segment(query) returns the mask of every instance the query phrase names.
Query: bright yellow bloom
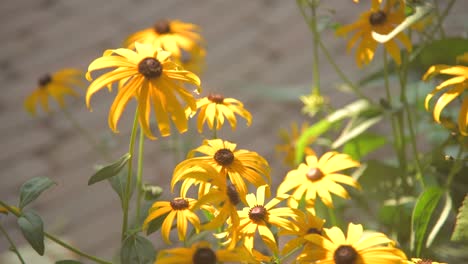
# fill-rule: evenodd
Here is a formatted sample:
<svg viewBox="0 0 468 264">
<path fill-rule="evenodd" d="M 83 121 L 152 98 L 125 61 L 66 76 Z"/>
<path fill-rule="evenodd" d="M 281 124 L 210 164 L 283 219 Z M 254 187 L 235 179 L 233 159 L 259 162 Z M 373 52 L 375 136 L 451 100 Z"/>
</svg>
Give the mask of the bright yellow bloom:
<svg viewBox="0 0 468 264">
<path fill-rule="evenodd" d="M 73 90 L 73 87 L 84 87 L 84 75 L 82 71 L 74 69 L 63 69 L 51 75 L 47 74 L 43 76 L 39 79 L 38 86 L 26 99 L 24 103 L 24 106 L 27 111 L 33 115 L 36 115 L 36 107 L 39 103 L 45 112 L 49 112 L 49 96 L 56 100 L 61 108 L 65 107 L 64 97 L 67 95 L 75 96 L 75 97 L 79 96 L 77 92 Z"/>
<path fill-rule="evenodd" d="M 410 259 L 412 260 L 408 260 L 407 263 L 408 264 L 446 264 L 448 263 L 436 262 L 429 259 L 412 258 Z"/>
<path fill-rule="evenodd" d="M 251 152 L 243 149 L 236 150 L 237 145 L 220 139 L 215 139 L 211 140 L 205 140 L 201 146 L 193 150 L 189 154 L 189 158 L 177 165 L 173 174 L 172 185 L 181 180 L 181 176 L 188 169 L 196 167 L 200 164 L 206 164 L 215 168 L 218 173 L 212 177 L 221 177 L 225 179 L 229 178 L 230 181 L 235 187 L 241 197 L 245 197 L 248 191 L 245 183 L 243 179 L 245 179 L 257 187 L 271 182 L 270 175 L 270 169 L 267 161 L 255 152 Z M 205 155 L 198 157 L 192 157 L 196 152 Z M 205 183 L 205 187 L 209 189 L 210 183 Z M 186 186 L 182 189 L 188 189 L 189 186 Z M 180 195 L 185 196 L 185 192 Z"/>
<path fill-rule="evenodd" d="M 285 164 L 291 167 L 295 167 L 295 161 L 296 143 L 299 138 L 302 134 L 309 126 L 307 122 L 302 123 L 300 131 L 296 122 L 292 122 L 291 125 L 291 130 L 289 134 L 287 130 L 280 130 L 279 134 L 282 144 L 280 144 L 275 147 L 276 151 L 280 153 L 284 153 L 284 160 L 283 160 Z M 316 155 L 312 148 L 307 145 L 304 151 L 306 155 Z M 315 139 L 310 137 L 308 144 L 312 143 Z"/>
<path fill-rule="evenodd" d="M 297 228 L 292 230 L 282 229 L 279 231 L 279 235 L 285 236 L 289 235 L 296 236 L 296 237 L 288 241 L 283 247 L 282 251 L 282 255 L 287 255 L 297 248 L 304 245 L 308 242 L 305 238 L 306 235 L 313 234 L 322 234 L 322 228 L 325 221 L 322 219 L 310 213 L 300 214 L 297 220 Z"/>
<path fill-rule="evenodd" d="M 155 47 L 171 52 L 174 60 L 186 69 L 199 74 L 204 64 L 204 60 L 206 53 L 205 49 L 202 46 L 204 41 L 203 40 L 199 33 L 199 27 L 193 24 L 187 23 L 177 20 L 161 20 L 156 22 L 154 26 L 137 32 L 129 36 L 124 42 L 124 46 L 130 49 L 135 49 L 135 42 L 152 44 Z"/>
<path fill-rule="evenodd" d="M 349 40 L 347 47 L 348 51 L 359 42 L 356 53 L 356 62 L 359 68 L 364 64 L 372 62 L 378 42 L 371 36 L 373 31 L 380 34 L 388 34 L 405 19 L 405 5 L 404 1 L 398 0 L 388 0 L 382 10 L 378 0 L 372 0 L 371 9 L 361 15 L 359 19 L 354 23 L 349 25 L 344 26 L 338 29 L 336 33 L 341 36 L 345 35 L 350 32 L 356 31 L 355 35 Z M 393 39 L 383 44 L 385 49 L 395 61 L 397 64 L 401 64 L 400 49 L 395 39 Z M 403 33 L 398 33 L 395 38 L 401 42 L 405 46 L 407 50 L 411 51 L 412 47 L 410 39 Z"/>
<path fill-rule="evenodd" d="M 177 224 L 177 228 L 179 240 L 185 240 L 185 235 L 187 231 L 187 221 L 189 221 L 194 227 L 197 232 L 200 228 L 200 222 L 197 215 L 192 210 L 194 205 L 197 201 L 193 199 L 187 198 L 176 198 L 171 201 L 158 201 L 153 204 L 149 211 L 149 215 L 145 220 L 143 224 L 143 228 L 146 229 L 149 223 L 157 218 L 165 216 L 165 218 L 162 224 L 161 229 L 162 237 L 166 243 L 171 244 L 169 237 L 170 232 L 172 228 L 172 223 L 176 218 Z"/>
<path fill-rule="evenodd" d="M 216 126 L 216 130 L 220 130 L 224 122 L 225 118 L 228 120 L 233 130 L 235 130 L 237 125 L 237 120 L 235 114 L 239 115 L 247 120 L 247 126 L 250 126 L 252 121 L 252 117 L 250 113 L 244 108 L 242 103 L 236 99 L 230 98 L 225 98 L 219 94 L 211 94 L 206 97 L 202 98 L 197 101 L 197 109 L 199 109 L 198 117 L 197 122 L 198 131 L 201 133 L 203 130 L 203 124 L 206 122 L 211 130 Z"/>
<path fill-rule="evenodd" d="M 460 133 L 464 136 L 468 136 L 468 96 L 463 96 L 464 92 L 468 89 L 468 67 L 459 65 L 458 66 L 440 65 L 435 65 L 430 67 L 423 77 L 424 81 L 438 74 L 452 75 L 453 77 L 436 86 L 434 90 L 425 97 L 425 106 L 428 111 L 429 109 L 429 102 L 435 95 L 445 89 L 448 90 L 443 91 L 441 96 L 438 98 L 433 110 L 433 115 L 434 119 L 437 123 L 441 123 L 441 112 L 448 104 L 458 97 L 463 97 L 458 118 L 458 126 Z"/>
<path fill-rule="evenodd" d="M 405 254 L 400 250 L 394 247 L 394 242 L 381 233 L 374 233 L 363 235 L 363 229 L 362 225 L 357 225 L 350 223 L 348 227 L 347 237 L 338 227 L 333 227 L 329 229 L 323 229 L 324 235 L 312 234 L 305 236 L 305 239 L 309 241 L 312 245 L 306 248 L 298 258 L 298 263 L 315 263 L 316 260 L 322 263 L 342 263 L 365 264 L 369 263 L 390 264 L 398 264 L 403 263 L 406 259 Z"/>
<path fill-rule="evenodd" d="M 88 68 L 87 78 L 91 80 L 90 72 L 97 70 L 115 68 L 99 77 L 92 82 L 87 90 L 86 101 L 88 108 L 90 107 L 90 98 L 98 91 L 105 87 L 109 87 L 114 83 L 119 83 L 119 91 L 110 109 L 108 121 L 110 128 L 117 133 L 117 125 L 122 113 L 130 99 L 136 97 L 138 104 L 138 117 L 140 126 L 148 138 L 155 139 L 150 128 L 150 118 L 151 108 L 153 106 L 161 136 L 170 136 L 170 120 L 171 118 L 179 132 L 186 132 L 188 124 L 184 108 L 179 102 L 178 97 L 185 101 L 192 110 L 196 111 L 196 101 L 192 94 L 180 85 L 185 82 L 200 87 L 200 78 L 191 72 L 182 70 L 174 63 L 169 60 L 170 53 L 155 48 L 148 44 L 136 43 L 136 52 L 128 49 L 118 49 L 106 51 L 104 55 L 91 63 Z"/>
<path fill-rule="evenodd" d="M 248 251 L 241 246 L 231 250 L 222 249 L 214 250 L 208 242 L 203 241 L 194 244 L 189 248 L 179 248 L 162 250 L 159 254 L 155 263 L 160 264 L 212 264 L 229 262 L 230 263 L 258 263 Z"/>
<path fill-rule="evenodd" d="M 293 230 L 297 228 L 294 222 L 292 222 L 290 218 L 294 219 L 298 218 L 301 213 L 299 210 L 286 207 L 273 208 L 276 206 L 282 201 L 288 197 L 287 195 L 281 195 L 271 200 L 265 205 L 265 197 L 266 189 L 270 187 L 263 185 L 257 189 L 257 196 L 251 193 L 246 196 L 248 207 L 246 207 L 241 211 L 238 212 L 240 219 L 240 223 L 237 229 L 243 238 L 243 244 L 251 253 L 254 247 L 254 239 L 257 229 L 261 238 L 268 248 L 277 254 L 278 248 L 274 235 L 270 229 L 270 224 L 279 228 Z"/>
<path fill-rule="evenodd" d="M 360 188 L 358 183 L 351 177 L 336 172 L 350 168 L 360 166 L 359 162 L 353 160 L 349 155 L 336 152 L 327 152 L 319 159 L 315 156 L 306 156 L 306 163 L 301 163 L 298 168 L 289 172 L 278 188 L 278 194 L 282 194 L 294 189 L 292 196 L 295 200 L 299 201 L 305 194 L 305 200 L 315 200 L 317 195 L 321 198 L 325 205 L 333 208 L 333 204 L 330 192 L 346 199 L 350 197 L 345 189 L 337 183 L 341 183 L 352 186 L 356 188 Z"/>
</svg>

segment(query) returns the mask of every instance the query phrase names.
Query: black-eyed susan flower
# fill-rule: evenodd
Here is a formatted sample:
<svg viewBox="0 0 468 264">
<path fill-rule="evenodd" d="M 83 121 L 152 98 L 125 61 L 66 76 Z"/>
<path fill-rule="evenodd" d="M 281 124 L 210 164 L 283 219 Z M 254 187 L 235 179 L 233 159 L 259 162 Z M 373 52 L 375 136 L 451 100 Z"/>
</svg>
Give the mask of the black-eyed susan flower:
<svg viewBox="0 0 468 264">
<path fill-rule="evenodd" d="M 38 86 L 26 99 L 24 103 L 24 106 L 27 111 L 33 115 L 36 115 L 36 108 L 38 104 L 42 107 L 45 112 L 49 112 L 49 97 L 52 97 L 58 103 L 61 108 L 65 107 L 65 102 L 64 97 L 69 95 L 75 97 L 80 95 L 72 88 L 77 87 L 84 87 L 84 75 L 82 71 L 74 69 L 68 68 L 56 72 L 52 74 L 46 74 L 39 79 Z"/>
<path fill-rule="evenodd" d="M 280 236 L 295 236 L 286 243 L 283 247 L 281 251 L 283 255 L 288 255 L 296 249 L 302 246 L 307 243 L 305 236 L 311 234 L 322 234 L 322 228 L 324 224 L 325 220 L 322 219 L 314 215 L 309 213 L 299 214 L 297 215 L 300 216 L 296 219 L 297 223 L 295 229 L 282 229 L 278 232 Z"/>
<path fill-rule="evenodd" d="M 87 91 L 86 100 L 88 108 L 90 107 L 90 99 L 96 92 L 115 83 L 119 83 L 119 90 L 110 109 L 108 121 L 110 128 L 117 133 L 117 125 L 122 113 L 130 99 L 136 98 L 138 103 L 138 115 L 139 123 L 146 136 L 155 139 L 150 129 L 150 119 L 151 107 L 154 110 L 159 130 L 162 136 L 170 136 L 170 118 L 180 133 L 185 132 L 187 128 L 187 119 L 184 108 L 178 98 L 187 103 L 188 107 L 194 111 L 196 110 L 196 101 L 191 93 L 181 86 L 182 83 L 192 84 L 200 88 L 200 78 L 191 72 L 182 70 L 174 63 L 169 60 L 170 53 L 156 48 L 148 44 L 135 43 L 136 51 L 122 48 L 108 51 L 101 57 L 94 60 L 88 67 L 87 79 L 91 80 L 91 72 L 103 69 L 114 69 L 100 76 L 91 83 Z"/>
<path fill-rule="evenodd" d="M 346 48 L 349 50 L 357 44 L 356 57 L 355 57 L 357 65 L 360 67 L 371 62 L 374 56 L 378 43 L 372 36 L 373 31 L 379 34 L 388 34 L 403 21 L 405 20 L 405 3 L 401 0 L 387 0 L 383 8 L 381 8 L 380 0 L 372 0 L 371 9 L 363 13 L 355 23 L 341 27 L 336 32 L 340 37 L 350 32 L 355 32 L 354 36 L 349 41 Z M 395 36 L 395 38 L 383 44 L 386 50 L 397 64 L 401 64 L 400 49 L 396 40 L 398 40 L 409 52 L 413 48 L 410 39 L 402 32 Z"/>
<path fill-rule="evenodd" d="M 238 247 L 231 250 L 223 249 L 214 249 L 207 241 L 202 241 L 194 244 L 189 248 L 186 247 L 162 250 L 159 254 L 155 263 L 162 264 L 206 264 L 229 263 L 258 263 L 246 249 L 242 247 Z"/>
<path fill-rule="evenodd" d="M 442 92 L 442 94 L 436 101 L 433 111 L 433 118 L 437 123 L 441 123 L 441 113 L 446 106 L 458 97 L 463 97 L 458 118 L 458 129 L 463 136 L 468 136 L 468 96 L 463 96 L 465 91 L 468 89 L 468 67 L 459 65 L 455 66 L 445 65 L 435 65 L 430 67 L 423 77 L 423 81 L 439 74 L 451 75 L 453 77 L 436 86 L 434 90 L 427 95 L 425 99 L 425 106 L 428 111 L 429 109 L 429 103 L 436 94 Z"/>
<path fill-rule="evenodd" d="M 189 154 L 189 158 L 178 164 L 174 170 L 173 177 L 173 184 L 181 180 L 181 175 L 184 175 L 186 170 L 195 168 L 201 164 L 207 164 L 215 168 L 218 174 L 212 177 L 222 177 L 224 180 L 228 178 L 235 187 L 242 199 L 248 192 L 244 179 L 256 186 L 260 186 L 271 182 L 270 175 L 270 169 L 267 161 L 257 153 L 242 149 L 236 150 L 237 145 L 233 143 L 219 139 L 205 140 L 201 146 L 193 150 Z M 196 153 L 202 154 L 204 156 L 192 157 Z M 209 182 L 205 184 L 209 187 Z M 189 188 L 186 185 L 184 189 Z M 180 194 L 183 196 L 186 194 Z"/>
<path fill-rule="evenodd" d="M 425 259 L 415 258 L 411 258 L 411 260 L 409 260 L 408 259 L 407 264 L 446 264 L 448 263 L 438 262 L 433 261 L 430 259 Z"/>
<path fill-rule="evenodd" d="M 267 185 L 263 185 L 257 188 L 257 195 L 251 193 L 246 196 L 248 207 L 246 207 L 241 211 L 238 212 L 240 220 L 240 223 L 237 229 L 243 239 L 243 244 L 251 253 L 254 247 L 254 240 L 257 230 L 262 240 L 269 249 L 277 254 L 278 248 L 275 237 L 270 229 L 270 226 L 275 226 L 279 228 L 293 230 L 297 228 L 296 223 L 290 219 L 296 219 L 301 212 L 299 210 L 287 207 L 281 207 L 275 208 L 279 203 L 288 197 L 287 195 L 281 195 L 274 198 L 265 204 L 265 194 L 268 187 Z"/>
<path fill-rule="evenodd" d="M 353 160 L 349 155 L 336 152 L 327 152 L 318 159 L 317 156 L 306 156 L 306 163 L 301 163 L 297 169 L 289 171 L 285 178 L 278 188 L 278 194 L 286 193 L 294 189 L 292 196 L 295 200 L 299 201 L 305 195 L 305 200 L 315 200 L 317 195 L 321 198 L 325 205 L 329 207 L 334 207 L 330 193 L 333 193 L 343 198 L 349 198 L 347 191 L 337 183 L 342 183 L 356 188 L 360 188 L 358 183 L 351 177 L 337 172 L 359 166 L 359 162 Z"/>
<path fill-rule="evenodd" d="M 197 126 L 200 133 L 203 131 L 203 127 L 204 123 L 208 124 L 209 129 L 214 130 L 212 129 L 220 130 L 223 124 L 226 118 L 234 131 L 237 125 L 237 121 L 236 114 L 246 119 L 247 123 L 247 126 L 251 126 L 252 118 L 251 113 L 246 110 L 241 102 L 233 98 L 225 98 L 219 94 L 209 94 L 208 96 L 202 98 L 197 101 L 197 108 L 199 111 L 197 121 Z"/>
<path fill-rule="evenodd" d="M 291 129 L 289 133 L 287 130 L 280 130 L 279 135 L 281 140 L 281 144 L 279 144 L 275 147 L 276 151 L 284 156 L 283 160 L 285 164 L 291 167 L 295 167 L 295 161 L 296 143 L 299 138 L 302 134 L 309 126 L 307 122 L 302 123 L 300 131 L 297 122 L 291 122 Z M 309 145 L 316 139 L 310 138 L 307 145 L 304 150 L 305 155 L 315 155 L 315 153 Z"/>
<path fill-rule="evenodd" d="M 395 242 L 391 240 L 381 233 L 375 233 L 363 234 L 363 229 L 362 225 L 349 223 L 348 227 L 347 236 L 337 227 L 333 227 L 329 229 L 323 228 L 323 235 L 315 234 L 310 234 L 304 237 L 312 246 L 306 248 L 298 258 L 298 263 L 316 263 L 359 264 L 371 263 L 388 264 L 398 264 L 403 263 L 406 259 L 405 254 L 399 249 L 394 247 Z"/>
<path fill-rule="evenodd" d="M 196 200 L 189 198 L 176 198 L 171 201 L 158 201 L 154 203 L 149 210 L 149 214 L 145 220 L 143 224 L 143 228 L 146 229 L 149 223 L 157 218 L 165 216 L 164 220 L 161 227 L 161 233 L 163 238 L 166 243 L 171 244 L 169 237 L 170 232 L 172 228 L 172 224 L 174 220 L 176 220 L 177 226 L 178 236 L 181 241 L 185 240 L 185 236 L 188 228 L 187 221 L 191 223 L 197 232 L 200 228 L 200 222 L 198 216 L 191 210 L 196 202 Z"/>
</svg>

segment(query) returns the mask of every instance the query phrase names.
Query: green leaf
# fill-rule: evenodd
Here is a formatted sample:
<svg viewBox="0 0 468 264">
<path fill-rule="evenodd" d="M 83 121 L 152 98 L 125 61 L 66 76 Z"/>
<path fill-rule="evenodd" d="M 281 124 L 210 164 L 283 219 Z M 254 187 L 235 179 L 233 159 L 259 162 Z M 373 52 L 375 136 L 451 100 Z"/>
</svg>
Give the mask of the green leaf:
<svg viewBox="0 0 468 264">
<path fill-rule="evenodd" d="M 130 236 L 124 241 L 120 254 L 121 258 L 121 263 L 147 264 L 152 264 L 154 261 L 156 256 L 156 252 L 151 242 L 147 239 L 143 237 L 138 235 Z"/>
<path fill-rule="evenodd" d="M 466 195 L 463 202 L 461 207 L 459 208 L 454 230 L 452 234 L 451 239 L 453 241 L 468 241 L 468 195 Z"/>
<path fill-rule="evenodd" d="M 393 196 L 392 191 L 399 187 L 396 183 L 403 173 L 401 169 L 384 163 L 380 161 L 374 160 L 370 160 L 361 166 L 352 177 L 358 180 L 363 190 L 366 190 L 366 195 L 368 198 L 372 197 L 372 200 L 384 201 Z"/>
<path fill-rule="evenodd" d="M 421 251 L 426 234 L 428 226 L 434 211 L 438 204 L 440 199 L 444 192 L 441 188 L 437 187 L 429 187 L 418 197 L 412 216 L 411 250 L 415 252 L 415 256 L 420 256 Z"/>
<path fill-rule="evenodd" d="M 366 131 L 369 128 L 377 123 L 382 119 L 382 115 L 380 115 L 369 118 L 362 118 L 354 119 L 350 121 L 350 128 L 343 131 L 343 132 L 332 144 L 331 148 L 336 149 L 338 148 L 349 141 L 355 138 Z"/>
<path fill-rule="evenodd" d="M 329 130 L 332 125 L 341 120 L 345 118 L 350 117 L 356 116 L 363 111 L 371 109 L 371 105 L 367 101 L 363 100 L 357 100 L 332 113 L 325 118 L 310 127 L 301 135 L 297 141 L 296 146 L 295 160 L 298 165 L 303 160 L 304 156 L 304 151 L 308 143 L 310 138 L 319 136 Z"/>
<path fill-rule="evenodd" d="M 55 264 L 82 264 L 81 262 L 74 260 L 62 260 L 55 262 Z"/>
<path fill-rule="evenodd" d="M 128 171 L 126 170 L 122 170 L 114 177 L 108 178 L 109 183 L 110 183 L 113 190 L 117 193 L 121 200 L 122 202 L 125 196 L 125 191 L 127 183 Z M 130 195 L 129 199 L 131 198 L 136 185 L 136 177 L 134 177 L 135 173 L 132 174 L 131 180 Z"/>
<path fill-rule="evenodd" d="M 148 224 L 148 227 L 146 231 L 146 234 L 149 235 L 157 231 L 161 228 L 162 224 L 166 218 L 168 214 L 165 214 L 155 219 Z"/>
<path fill-rule="evenodd" d="M 445 192 L 445 195 L 444 204 L 436 223 L 435 224 L 432 229 L 428 236 L 426 243 L 426 248 L 429 248 L 440 230 L 447 219 L 452 208 L 452 200 L 450 195 L 449 192 Z"/>
<path fill-rule="evenodd" d="M 361 160 L 361 158 L 385 145 L 387 142 L 387 138 L 383 136 L 371 133 L 363 133 L 345 144 L 343 148 L 343 153 L 350 155 L 353 159 L 357 160 Z"/>
<path fill-rule="evenodd" d="M 23 211 L 23 214 L 18 218 L 17 222 L 25 239 L 29 242 L 33 249 L 40 255 L 44 255 L 44 239 L 43 222 L 41 218 L 35 212 L 31 211 Z"/>
<path fill-rule="evenodd" d="M 29 180 L 22 185 L 20 189 L 20 195 L 19 208 L 23 208 L 28 204 L 37 199 L 40 194 L 44 191 L 52 186 L 56 183 L 46 177 L 36 177 Z"/>
<path fill-rule="evenodd" d="M 125 166 L 129 160 L 131 156 L 129 153 L 126 153 L 118 160 L 111 164 L 104 167 L 100 169 L 91 177 L 90 178 L 87 185 L 91 185 L 97 182 L 99 182 L 112 177 L 118 174 Z"/>
</svg>

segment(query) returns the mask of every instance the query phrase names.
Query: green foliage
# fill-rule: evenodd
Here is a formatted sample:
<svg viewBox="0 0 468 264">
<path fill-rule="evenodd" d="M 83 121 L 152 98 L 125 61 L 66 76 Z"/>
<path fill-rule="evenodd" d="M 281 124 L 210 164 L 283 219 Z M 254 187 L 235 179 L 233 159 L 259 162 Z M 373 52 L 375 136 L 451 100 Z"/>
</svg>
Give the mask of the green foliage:
<svg viewBox="0 0 468 264">
<path fill-rule="evenodd" d="M 374 115 L 369 117 L 357 117 L 350 119 L 350 120 L 340 135 L 332 144 L 331 148 L 336 149 L 340 147 L 344 144 L 355 138 L 368 130 L 369 128 L 382 120 L 382 114 L 378 113 Z"/>
<path fill-rule="evenodd" d="M 161 195 L 163 191 L 163 190 L 160 186 L 146 185 L 144 186 L 145 200 L 154 200 L 158 199 Z"/>
<path fill-rule="evenodd" d="M 112 189 L 117 193 L 121 200 L 122 202 L 125 197 L 126 193 L 125 194 L 125 190 L 127 183 L 127 170 L 120 170 L 120 171 L 116 176 L 108 178 L 109 184 L 110 182 Z M 129 200 L 132 195 L 136 185 L 136 177 L 131 177 L 131 183 L 130 195 Z"/>
<path fill-rule="evenodd" d="M 37 199 L 42 192 L 51 187 L 56 183 L 46 177 L 36 177 L 29 180 L 22 185 L 20 189 L 20 195 L 19 208 L 23 208 L 30 203 Z"/>
<path fill-rule="evenodd" d="M 384 146 L 387 142 L 387 138 L 383 136 L 373 133 L 365 132 L 354 138 L 346 143 L 343 148 L 343 152 L 351 156 L 353 159 L 358 160 L 370 153 Z"/>
<path fill-rule="evenodd" d="M 146 232 L 146 234 L 149 235 L 157 231 L 161 228 L 162 224 L 166 218 L 168 214 L 165 214 L 155 219 L 149 223 Z"/>
<path fill-rule="evenodd" d="M 88 182 L 88 185 L 91 185 L 97 182 L 103 181 L 116 175 L 123 169 L 131 157 L 132 156 L 128 153 L 127 153 L 123 155 L 123 156 L 113 163 L 106 166 L 105 166 L 97 171 L 93 176 L 91 176 Z"/>
<path fill-rule="evenodd" d="M 429 187 L 420 195 L 413 210 L 412 221 L 411 246 L 412 251 L 415 252 L 415 256 L 420 256 L 421 251 L 428 227 L 429 223 L 438 204 L 441 198 L 444 193 L 444 190 L 438 187 Z"/>
<path fill-rule="evenodd" d="M 124 242 L 121 249 L 120 255 L 121 259 L 121 263 L 147 264 L 152 264 L 156 257 L 156 252 L 151 242 L 147 239 L 141 236 L 137 235 L 133 235 L 128 237 Z"/>
<path fill-rule="evenodd" d="M 454 230 L 452 234 L 451 239 L 453 241 L 468 241 L 468 195 L 466 195 L 461 207 L 458 209 L 458 213 Z"/>
<path fill-rule="evenodd" d="M 74 260 L 62 260 L 55 262 L 55 264 L 82 264 L 81 262 Z"/>
<path fill-rule="evenodd" d="M 43 222 L 40 216 L 34 212 L 30 210 L 28 211 L 23 211 L 22 215 L 16 220 L 24 237 L 30 244 L 35 251 L 40 255 L 44 255 L 45 248 L 44 247 L 44 233 Z"/>
</svg>

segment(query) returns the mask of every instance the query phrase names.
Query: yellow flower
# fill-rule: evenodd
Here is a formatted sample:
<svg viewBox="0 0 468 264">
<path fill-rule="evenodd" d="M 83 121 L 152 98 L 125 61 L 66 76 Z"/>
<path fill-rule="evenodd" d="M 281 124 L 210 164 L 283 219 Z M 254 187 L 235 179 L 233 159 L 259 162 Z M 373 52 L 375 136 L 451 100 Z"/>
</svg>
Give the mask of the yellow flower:
<svg viewBox="0 0 468 264">
<path fill-rule="evenodd" d="M 299 138 L 305 130 L 309 127 L 308 123 L 302 123 L 300 131 L 296 122 L 292 122 L 291 125 L 291 130 L 289 134 L 287 130 L 281 130 L 279 134 L 282 144 L 280 144 L 275 147 L 276 151 L 280 153 L 284 153 L 284 160 L 283 160 L 285 164 L 291 167 L 295 167 L 295 161 L 296 143 Z M 305 152 L 306 155 L 315 155 L 313 149 L 306 145 Z M 315 139 L 311 138 L 308 143 L 309 145 Z"/>
<path fill-rule="evenodd" d="M 181 64 L 186 69 L 199 74 L 204 63 L 206 52 L 202 45 L 204 41 L 203 40 L 199 33 L 199 27 L 193 24 L 187 23 L 177 20 L 158 20 L 152 28 L 148 28 L 137 32 L 129 36 L 124 42 L 124 46 L 130 49 L 134 49 L 135 47 L 134 43 L 137 42 L 150 44 L 157 48 L 160 48 L 170 52 L 176 62 Z"/>
<path fill-rule="evenodd" d="M 200 109 L 198 116 L 197 123 L 198 131 L 201 133 L 203 130 L 203 124 L 206 122 L 211 130 L 216 126 L 216 130 L 220 130 L 224 122 L 225 118 L 228 120 L 233 130 L 235 130 L 237 125 L 237 120 L 235 114 L 239 115 L 247 120 L 247 126 L 250 126 L 252 121 L 252 117 L 250 113 L 244 108 L 242 103 L 236 99 L 230 98 L 225 98 L 219 94 L 211 94 L 206 97 L 202 98 L 197 101 L 197 109 Z"/>
<path fill-rule="evenodd" d="M 267 185 L 262 185 L 257 190 L 257 196 L 251 193 L 246 196 L 248 207 L 246 207 L 241 211 L 238 212 L 240 220 L 240 225 L 236 228 L 243 238 L 243 244 L 251 253 L 254 247 L 254 237 L 257 229 L 261 238 L 268 248 L 276 253 L 278 249 L 275 238 L 270 228 L 271 225 L 279 228 L 292 230 L 298 227 L 289 218 L 296 219 L 301 212 L 299 210 L 287 207 L 273 208 L 289 196 L 285 195 L 281 195 L 271 200 L 265 205 L 265 194 L 268 187 Z"/>
<path fill-rule="evenodd" d="M 119 83 L 119 91 L 110 109 L 108 121 L 110 128 L 117 133 L 117 124 L 125 107 L 132 97 L 136 97 L 138 104 L 138 117 L 140 126 L 148 138 L 155 139 L 150 129 L 150 116 L 151 108 L 153 106 L 161 136 L 170 136 L 170 119 L 172 119 L 179 132 L 185 132 L 187 128 L 187 120 L 183 106 L 179 102 L 178 97 L 185 101 L 192 110 L 196 111 L 196 101 L 191 93 L 181 86 L 183 82 L 195 85 L 200 89 L 200 78 L 191 72 L 182 70 L 175 64 L 169 60 L 170 53 L 155 48 L 148 44 L 135 43 L 137 52 L 127 49 L 118 49 L 106 51 L 104 55 L 91 63 L 88 68 L 87 79 L 91 79 L 90 72 L 110 68 L 116 68 L 98 77 L 92 82 L 87 90 L 86 101 L 88 108 L 90 107 L 90 99 L 96 92 L 105 87 L 109 87 L 114 83 Z"/>
<path fill-rule="evenodd" d="M 391 264 L 403 263 L 406 258 L 405 254 L 400 250 L 394 247 L 394 242 L 381 233 L 373 233 L 363 236 L 363 229 L 362 225 L 357 225 L 350 223 L 348 226 L 347 238 L 344 234 L 338 227 L 333 227 L 329 229 L 323 229 L 324 235 L 311 234 L 304 237 L 313 245 L 306 248 L 298 258 L 299 263 L 314 263 L 317 261 L 321 263 L 344 263 L 363 264 L 368 263 Z"/>
<path fill-rule="evenodd" d="M 63 69 L 51 75 L 50 74 L 46 74 L 39 79 L 38 86 L 26 99 L 24 103 L 24 106 L 27 111 L 33 115 L 36 115 L 36 105 L 40 104 L 45 112 L 49 112 L 49 96 L 56 100 L 61 108 L 65 108 L 64 96 L 68 95 L 75 96 L 79 95 L 71 87 L 84 87 L 84 75 L 81 71 L 74 69 Z"/>
<path fill-rule="evenodd" d="M 448 263 L 436 262 L 429 259 L 412 258 L 410 259 L 412 260 L 408 260 L 407 263 L 408 264 L 446 264 Z"/>
<path fill-rule="evenodd" d="M 344 26 L 338 29 L 336 33 L 341 36 L 345 35 L 352 31 L 356 31 L 355 35 L 349 40 L 347 47 L 348 51 L 359 42 L 356 54 L 356 62 L 359 68 L 363 66 L 361 65 L 370 63 L 373 59 L 378 42 L 372 38 L 372 32 L 374 31 L 380 34 L 388 34 L 399 24 L 405 19 L 405 5 L 403 1 L 399 0 L 388 0 L 382 10 L 378 0 L 372 0 L 371 9 L 361 15 L 359 19 L 354 23 L 349 25 Z M 400 50 L 395 39 L 393 39 L 385 43 L 384 42 L 384 47 L 397 64 L 401 64 Z M 410 39 L 403 33 L 398 33 L 395 38 L 401 42 L 405 46 L 407 50 L 411 51 L 412 47 Z"/>
<path fill-rule="evenodd" d="M 163 239 L 166 243 L 171 244 L 169 237 L 170 232 L 172 228 L 172 222 L 176 219 L 177 223 L 177 227 L 179 240 L 185 240 L 185 235 L 187 231 L 187 221 L 189 221 L 194 227 L 197 232 L 200 228 L 200 222 L 197 215 L 192 211 L 193 207 L 196 202 L 196 200 L 188 198 L 176 198 L 171 201 L 158 201 L 153 204 L 149 211 L 149 215 L 145 220 L 143 224 L 143 228 L 147 229 L 149 223 L 154 220 L 165 215 L 166 215 L 161 227 L 161 231 Z"/>
<path fill-rule="evenodd" d="M 292 196 L 295 200 L 299 201 L 304 195 L 306 200 L 315 200 L 318 194 L 326 206 L 333 207 L 333 204 L 330 192 L 344 198 L 350 198 L 347 192 L 342 186 L 336 183 L 346 184 L 356 188 L 360 188 L 358 184 L 353 178 L 336 172 L 353 167 L 358 167 L 360 164 L 352 159 L 349 155 L 336 152 L 327 152 L 319 159 L 315 156 L 306 156 L 306 163 L 301 163 L 298 168 L 289 172 L 278 188 L 278 194 L 282 194 L 294 189 Z"/>
<path fill-rule="evenodd" d="M 246 249 L 242 247 L 238 247 L 231 250 L 222 249 L 214 250 L 208 242 L 203 241 L 194 244 L 189 248 L 179 248 L 162 250 L 159 254 L 155 264 L 203 264 L 230 263 L 258 263 Z"/>
<path fill-rule="evenodd" d="M 283 247 L 282 251 L 282 255 L 287 255 L 297 248 L 306 244 L 307 242 L 304 236 L 311 234 L 322 234 L 322 228 L 325 221 L 315 215 L 308 213 L 298 215 L 301 216 L 297 220 L 297 228 L 291 230 L 283 229 L 279 231 L 279 235 L 285 236 L 289 235 L 296 236 L 296 237 L 288 241 Z"/>
<path fill-rule="evenodd" d="M 201 146 L 191 151 L 188 156 L 191 156 L 198 152 L 204 156 L 189 158 L 177 165 L 173 174 L 172 185 L 181 180 L 180 177 L 184 174 L 187 169 L 195 168 L 201 164 L 206 164 L 215 167 L 217 174 L 212 177 L 222 177 L 222 179 L 229 179 L 239 193 L 240 197 L 245 197 L 248 191 L 243 178 L 258 187 L 271 182 L 270 175 L 270 169 L 266 160 L 255 152 L 251 152 L 243 149 L 236 150 L 237 145 L 220 139 L 214 139 L 212 140 L 205 140 Z M 204 185 L 209 189 L 209 182 Z M 186 186 L 182 189 L 188 189 L 189 186 Z M 183 192 L 182 196 L 186 195 Z"/>
<path fill-rule="evenodd" d="M 452 75 L 453 77 L 436 86 L 434 90 L 425 97 L 425 106 L 428 111 L 429 109 L 429 102 L 435 95 L 445 89 L 448 90 L 443 91 L 441 96 L 438 98 L 433 110 L 433 115 L 434 119 L 437 123 L 441 123 L 441 112 L 446 106 L 456 98 L 460 96 L 463 97 L 458 118 L 458 126 L 460 133 L 464 136 L 468 136 L 468 96 L 463 96 L 463 94 L 468 88 L 468 67 L 459 65 L 458 66 L 440 65 L 435 65 L 430 67 L 423 77 L 423 81 L 431 78 L 435 75 L 440 74 Z"/>
</svg>

